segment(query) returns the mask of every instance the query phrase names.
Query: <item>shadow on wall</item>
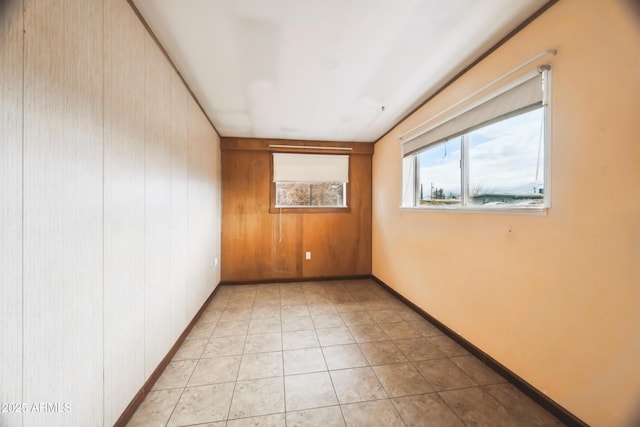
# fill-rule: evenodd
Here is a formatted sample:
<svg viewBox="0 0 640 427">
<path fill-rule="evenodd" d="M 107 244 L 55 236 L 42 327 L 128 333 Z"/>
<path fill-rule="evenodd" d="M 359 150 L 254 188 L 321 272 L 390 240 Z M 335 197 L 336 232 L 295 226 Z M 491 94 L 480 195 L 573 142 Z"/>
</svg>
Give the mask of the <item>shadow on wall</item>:
<svg viewBox="0 0 640 427">
<path fill-rule="evenodd" d="M 640 0 L 621 0 L 622 3 L 628 5 L 632 10 L 635 14 L 638 19 L 638 24 L 640 27 Z"/>
<path fill-rule="evenodd" d="M 13 9 L 18 8 L 19 2 L 15 0 L 0 0 L 0 35 L 2 35 L 4 28 L 10 21 L 10 17 L 13 16 Z"/>
</svg>

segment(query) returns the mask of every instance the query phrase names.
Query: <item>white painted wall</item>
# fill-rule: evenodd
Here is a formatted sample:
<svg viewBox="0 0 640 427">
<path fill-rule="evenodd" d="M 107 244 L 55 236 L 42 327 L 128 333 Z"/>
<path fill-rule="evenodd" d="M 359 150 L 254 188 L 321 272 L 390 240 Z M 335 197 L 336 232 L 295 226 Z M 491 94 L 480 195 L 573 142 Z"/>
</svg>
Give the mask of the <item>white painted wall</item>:
<svg viewBox="0 0 640 427">
<path fill-rule="evenodd" d="M 219 282 L 219 267 L 213 267 L 213 257 L 220 257 L 220 191 L 219 138 L 179 78 L 125 0 L 14 0 L 4 3 L 0 21 L 0 204 L 0 293 L 0 401 L 31 404 L 50 403 L 71 411 L 16 414 L 0 413 L 0 426 L 110 426 L 115 422 Z"/>
</svg>

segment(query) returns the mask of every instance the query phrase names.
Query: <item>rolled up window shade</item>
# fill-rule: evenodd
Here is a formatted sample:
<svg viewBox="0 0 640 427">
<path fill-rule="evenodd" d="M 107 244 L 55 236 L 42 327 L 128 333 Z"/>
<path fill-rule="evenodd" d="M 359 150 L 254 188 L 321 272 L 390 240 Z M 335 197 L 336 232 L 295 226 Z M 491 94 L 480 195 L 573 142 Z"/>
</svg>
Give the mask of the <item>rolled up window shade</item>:
<svg viewBox="0 0 640 427">
<path fill-rule="evenodd" d="M 541 72 L 536 71 L 524 76 L 516 82 L 490 94 L 482 99 L 462 109 L 453 112 L 443 119 L 416 136 L 402 143 L 402 156 L 408 156 L 430 145 L 459 135 L 509 115 L 535 108 L 543 103 L 543 88 Z"/>
<path fill-rule="evenodd" d="M 345 155 L 294 154 L 282 153 L 273 153 L 273 182 L 348 182 L 349 170 L 349 156 Z"/>
</svg>

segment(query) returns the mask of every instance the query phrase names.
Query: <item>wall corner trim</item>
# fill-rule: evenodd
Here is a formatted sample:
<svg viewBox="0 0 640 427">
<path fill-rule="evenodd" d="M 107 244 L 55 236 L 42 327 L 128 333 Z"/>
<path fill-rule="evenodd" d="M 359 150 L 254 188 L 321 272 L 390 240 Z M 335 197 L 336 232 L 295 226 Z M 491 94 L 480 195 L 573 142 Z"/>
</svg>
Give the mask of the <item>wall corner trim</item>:
<svg viewBox="0 0 640 427">
<path fill-rule="evenodd" d="M 371 279 L 400 300 L 417 313 L 431 323 L 437 328 L 496 372 L 538 404 L 556 417 L 568 426 L 573 427 L 586 427 L 589 425 L 583 421 L 522 378 L 513 372 L 479 348 L 458 334 L 450 328 L 412 302 L 383 281 L 372 274 Z"/>
</svg>

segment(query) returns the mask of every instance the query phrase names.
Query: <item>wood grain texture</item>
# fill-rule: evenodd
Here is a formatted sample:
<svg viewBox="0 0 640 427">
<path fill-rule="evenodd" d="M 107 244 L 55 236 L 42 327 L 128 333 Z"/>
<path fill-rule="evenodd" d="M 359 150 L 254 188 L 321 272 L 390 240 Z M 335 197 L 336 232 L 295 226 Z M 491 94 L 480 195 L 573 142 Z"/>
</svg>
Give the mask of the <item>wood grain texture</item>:
<svg viewBox="0 0 640 427">
<path fill-rule="evenodd" d="M 105 33 L 104 168 L 104 320 L 104 383 L 105 396 L 104 407 L 104 425 L 111 425 L 115 422 L 144 382 L 144 351 L 145 201 L 145 32 L 134 13 L 124 0 L 105 0 Z"/>
<path fill-rule="evenodd" d="M 227 138 L 222 139 L 222 166 L 223 210 L 222 225 L 222 281 L 237 281 L 342 276 L 370 274 L 371 268 L 371 156 L 367 154 L 352 154 L 350 162 L 350 208 L 348 212 L 306 213 L 270 213 L 271 171 L 271 152 L 256 148 L 256 140 L 246 140 L 234 139 L 233 148 L 228 149 Z M 304 251 L 312 251 L 312 260 L 304 260 Z M 294 140 L 286 144 L 296 144 Z M 243 145 L 249 149 L 242 150 Z"/>
<path fill-rule="evenodd" d="M 187 274 L 187 206 L 188 202 L 187 195 L 188 166 L 187 149 L 188 126 L 187 122 L 188 92 L 176 72 L 172 70 L 171 75 L 171 237 L 171 327 L 171 340 L 175 341 L 188 323 L 187 314 L 186 292 Z"/>
<path fill-rule="evenodd" d="M 22 227 L 22 127 L 23 66 L 22 1 L 12 1 L 0 6 L 0 145 L 0 237 L 0 311 L 0 323 L 2 330 L 0 338 L 0 376 L 2 385 L 0 387 L 0 402 L 20 402 L 22 398 Z M 22 425 L 22 414 L 0 413 L 0 425 L 10 427 Z"/>
<path fill-rule="evenodd" d="M 171 160 L 171 75 L 169 65 L 151 37 L 146 34 L 146 116 L 145 125 L 146 145 L 145 168 L 145 378 L 150 375 L 172 345 L 171 336 L 172 327 L 170 311 L 171 303 Z"/>
<path fill-rule="evenodd" d="M 74 1 L 56 0 L 25 0 L 24 15 L 25 42 L 24 76 L 24 384 L 23 402 L 69 402 L 72 411 L 54 415 L 42 412 L 24 414 L 24 425 L 68 426 L 72 425 L 95 426 L 103 424 L 103 126 L 103 5 L 101 0 Z"/>
</svg>

